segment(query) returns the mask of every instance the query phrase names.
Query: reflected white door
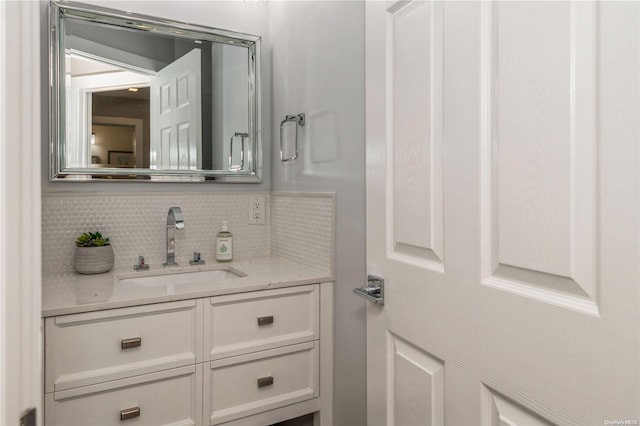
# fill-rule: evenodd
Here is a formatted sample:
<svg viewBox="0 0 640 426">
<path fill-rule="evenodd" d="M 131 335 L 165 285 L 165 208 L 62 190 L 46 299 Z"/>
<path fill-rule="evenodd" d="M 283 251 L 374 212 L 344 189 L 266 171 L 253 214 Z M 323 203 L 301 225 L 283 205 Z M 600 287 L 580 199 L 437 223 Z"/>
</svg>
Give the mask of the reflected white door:
<svg viewBox="0 0 640 426">
<path fill-rule="evenodd" d="M 151 117 L 150 121 L 151 133 L 151 157 L 150 164 L 152 169 L 169 169 L 192 170 L 201 168 L 201 51 L 196 48 L 159 71 L 156 76 L 152 79 L 150 93 Z"/>
<path fill-rule="evenodd" d="M 558 424 L 602 425 L 612 421 L 640 423 L 640 65 L 640 3 L 540 2 L 371 2 L 366 2 L 367 53 L 367 272 L 385 277 L 385 307 L 367 304 L 368 370 L 368 425 L 519 425 Z"/>
</svg>

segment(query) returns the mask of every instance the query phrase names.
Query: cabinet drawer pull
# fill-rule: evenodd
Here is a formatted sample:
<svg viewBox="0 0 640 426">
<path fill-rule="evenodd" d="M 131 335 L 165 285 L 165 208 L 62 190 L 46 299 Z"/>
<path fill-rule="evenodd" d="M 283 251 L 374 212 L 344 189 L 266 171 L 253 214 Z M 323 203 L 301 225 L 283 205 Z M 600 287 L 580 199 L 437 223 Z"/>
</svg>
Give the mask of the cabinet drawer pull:
<svg viewBox="0 0 640 426">
<path fill-rule="evenodd" d="M 268 386 L 273 385 L 274 380 L 272 376 L 268 376 L 266 377 L 258 378 L 257 380 L 257 384 L 259 388 L 265 387 Z"/>
<path fill-rule="evenodd" d="M 267 325 L 269 324 L 273 324 L 274 320 L 274 317 L 272 316 L 266 316 L 262 317 L 258 317 L 258 325 L 261 326 Z"/>
<path fill-rule="evenodd" d="M 137 337 L 133 338 L 121 339 L 121 348 L 124 349 L 132 348 L 141 346 L 141 337 Z"/>
<path fill-rule="evenodd" d="M 141 412 L 140 408 L 138 407 L 134 407 L 130 408 L 124 409 L 120 411 L 120 420 L 122 421 L 140 416 Z"/>
</svg>

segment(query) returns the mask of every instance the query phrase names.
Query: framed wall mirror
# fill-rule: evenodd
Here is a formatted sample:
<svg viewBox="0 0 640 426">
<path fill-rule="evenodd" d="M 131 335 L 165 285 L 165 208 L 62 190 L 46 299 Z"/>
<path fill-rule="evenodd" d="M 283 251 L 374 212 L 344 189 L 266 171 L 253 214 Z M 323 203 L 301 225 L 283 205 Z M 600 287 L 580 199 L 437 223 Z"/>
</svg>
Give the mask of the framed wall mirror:
<svg viewBox="0 0 640 426">
<path fill-rule="evenodd" d="M 261 182 L 260 100 L 260 37 L 166 20 L 71 2 L 50 2 L 50 56 L 51 87 L 50 122 L 51 132 L 50 161 L 50 180 L 124 179 L 158 181 L 188 181 Z"/>
</svg>

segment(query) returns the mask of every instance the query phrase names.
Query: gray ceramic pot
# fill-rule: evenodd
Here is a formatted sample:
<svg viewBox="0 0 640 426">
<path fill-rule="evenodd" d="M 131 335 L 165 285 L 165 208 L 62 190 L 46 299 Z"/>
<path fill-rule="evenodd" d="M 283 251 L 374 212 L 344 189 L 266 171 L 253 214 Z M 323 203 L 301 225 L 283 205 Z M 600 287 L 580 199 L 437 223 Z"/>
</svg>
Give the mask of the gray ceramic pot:
<svg viewBox="0 0 640 426">
<path fill-rule="evenodd" d="M 105 245 L 107 246 L 91 247 L 75 247 L 74 264 L 74 269 L 81 274 L 95 274 L 107 272 L 113 267 L 114 261 L 114 253 L 111 245 Z"/>
</svg>

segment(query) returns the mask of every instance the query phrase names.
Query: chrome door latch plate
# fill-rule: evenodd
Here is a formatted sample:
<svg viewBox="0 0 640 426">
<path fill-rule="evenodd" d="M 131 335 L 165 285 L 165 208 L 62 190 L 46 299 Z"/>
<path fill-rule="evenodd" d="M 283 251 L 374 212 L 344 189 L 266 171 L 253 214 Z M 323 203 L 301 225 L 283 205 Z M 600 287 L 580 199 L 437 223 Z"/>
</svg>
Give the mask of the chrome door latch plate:
<svg viewBox="0 0 640 426">
<path fill-rule="evenodd" d="M 359 288 L 354 288 L 353 292 L 371 302 L 376 304 L 380 306 L 384 306 L 384 280 L 383 278 L 371 275 L 367 275 L 367 286 Z"/>
</svg>

